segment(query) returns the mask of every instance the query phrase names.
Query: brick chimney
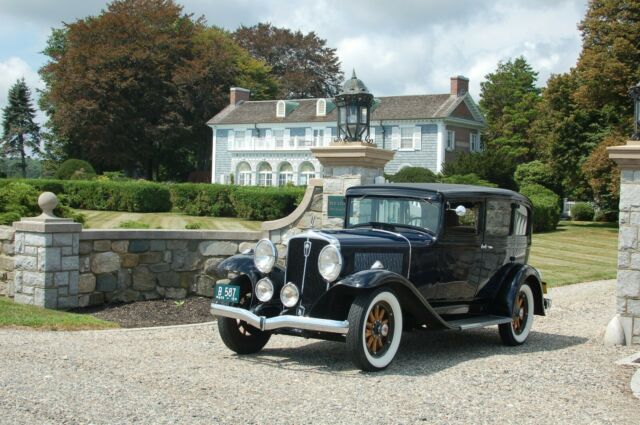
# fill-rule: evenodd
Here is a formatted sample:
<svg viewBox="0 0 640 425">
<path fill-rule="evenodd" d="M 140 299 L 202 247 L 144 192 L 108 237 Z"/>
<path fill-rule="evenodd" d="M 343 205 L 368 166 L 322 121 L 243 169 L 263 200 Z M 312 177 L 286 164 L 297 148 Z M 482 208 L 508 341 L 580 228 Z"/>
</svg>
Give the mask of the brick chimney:
<svg viewBox="0 0 640 425">
<path fill-rule="evenodd" d="M 230 104 L 235 105 L 242 101 L 250 101 L 250 90 L 238 87 L 230 87 Z"/>
<path fill-rule="evenodd" d="M 469 79 L 461 75 L 451 77 L 451 95 L 456 96 L 462 96 L 468 92 L 469 84 Z"/>
</svg>

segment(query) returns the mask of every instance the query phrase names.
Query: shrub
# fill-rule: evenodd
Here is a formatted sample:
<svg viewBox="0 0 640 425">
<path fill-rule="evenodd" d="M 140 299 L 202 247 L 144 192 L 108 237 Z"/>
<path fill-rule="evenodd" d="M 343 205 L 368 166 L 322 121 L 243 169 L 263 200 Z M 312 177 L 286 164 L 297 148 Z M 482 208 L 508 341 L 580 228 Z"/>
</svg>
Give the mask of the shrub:
<svg viewBox="0 0 640 425">
<path fill-rule="evenodd" d="M 136 212 L 165 212 L 170 211 L 172 206 L 170 192 L 166 186 L 154 183 L 133 181 L 129 182 L 72 181 L 64 184 L 64 193 L 68 197 L 70 206 L 76 208 L 100 210 Z"/>
<path fill-rule="evenodd" d="M 619 218 L 619 212 L 616 210 L 598 210 L 595 215 L 594 220 L 600 222 L 618 222 Z"/>
<path fill-rule="evenodd" d="M 237 217 L 252 220 L 274 220 L 286 216 L 294 210 L 304 194 L 304 188 L 293 187 L 295 188 L 283 187 L 278 188 L 272 187 L 250 187 L 238 187 L 230 193 L 230 199 Z"/>
<path fill-rule="evenodd" d="M 487 150 L 477 153 L 466 153 L 462 152 L 456 153 L 455 161 L 446 162 L 443 166 L 443 176 L 464 175 L 475 174 L 482 179 L 497 185 L 498 187 L 510 189 L 516 189 L 516 185 L 514 181 L 513 176 L 516 167 L 513 159 L 499 151 Z"/>
<path fill-rule="evenodd" d="M 132 229 L 147 229 L 151 226 L 147 224 L 139 221 L 133 220 L 129 220 L 127 221 L 121 222 L 118 226 L 119 228 Z"/>
<path fill-rule="evenodd" d="M 229 185 L 211 184 L 184 183 L 180 184 L 173 184 L 169 186 L 173 206 L 178 210 L 183 212 L 188 215 L 201 216 L 212 216 L 217 217 L 234 216 L 234 209 L 229 196 L 234 187 Z"/>
<path fill-rule="evenodd" d="M 96 175 L 96 173 L 92 166 L 86 161 L 78 159 L 68 159 L 61 164 L 56 173 L 56 178 L 62 180 L 88 180 L 93 179 Z"/>
<path fill-rule="evenodd" d="M 8 225 L 22 217 L 33 217 L 41 214 L 41 210 L 37 203 L 37 200 L 41 192 L 32 186 L 26 183 L 18 181 L 11 181 L 10 183 L 0 186 L 0 224 Z M 63 196 L 59 196 L 59 204 L 53 213 L 60 217 L 70 218 L 81 223 L 85 223 L 85 217 L 83 214 L 74 212 L 72 209 L 65 205 L 66 200 Z"/>
<path fill-rule="evenodd" d="M 593 221 L 595 213 L 594 209 L 591 205 L 587 203 L 581 202 L 582 203 L 577 203 L 572 206 L 571 211 L 571 219 L 575 221 Z"/>
<path fill-rule="evenodd" d="M 532 184 L 521 187 L 520 192 L 531 200 L 533 207 L 533 230 L 537 232 L 555 230 L 559 221 L 561 213 L 560 202 L 559 196 L 549 189 L 541 185 L 535 184 Z"/>
<path fill-rule="evenodd" d="M 536 160 L 531 162 L 518 165 L 514 174 L 514 178 L 519 187 L 520 187 L 532 184 L 539 184 L 555 192 L 557 192 L 560 188 L 560 183 L 551 166 L 540 161 Z"/>
<path fill-rule="evenodd" d="M 440 183 L 461 184 L 475 185 L 491 187 L 496 187 L 496 185 L 490 182 L 480 178 L 479 176 L 473 173 L 463 175 L 458 175 L 444 176 L 440 178 Z"/>
<path fill-rule="evenodd" d="M 405 167 L 399 171 L 394 175 L 388 175 L 386 176 L 389 181 L 396 183 L 431 183 L 437 181 L 437 177 L 435 173 L 428 169 L 420 167 Z"/>
<path fill-rule="evenodd" d="M 184 229 L 192 230 L 196 230 L 201 228 L 201 224 L 197 222 L 192 222 L 194 223 L 189 223 L 184 226 L 186 228 Z"/>
</svg>

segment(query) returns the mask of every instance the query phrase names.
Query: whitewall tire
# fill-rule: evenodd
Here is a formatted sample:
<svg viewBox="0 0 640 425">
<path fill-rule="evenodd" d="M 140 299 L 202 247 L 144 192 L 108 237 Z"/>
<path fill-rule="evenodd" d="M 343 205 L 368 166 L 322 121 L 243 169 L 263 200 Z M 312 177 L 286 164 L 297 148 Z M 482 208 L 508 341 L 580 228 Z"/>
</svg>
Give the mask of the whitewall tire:
<svg viewBox="0 0 640 425">
<path fill-rule="evenodd" d="M 403 322 L 401 306 L 395 294 L 390 289 L 382 288 L 375 291 L 362 294 L 355 299 L 350 309 L 348 320 L 349 324 L 349 330 L 347 334 L 347 351 L 353 362 L 357 367 L 365 371 L 375 371 L 384 369 L 392 362 L 398 350 L 402 336 Z"/>
<path fill-rule="evenodd" d="M 530 333 L 532 326 L 534 317 L 534 300 L 533 293 L 530 286 L 524 282 L 515 297 L 512 315 L 513 320 L 509 323 L 499 325 L 499 331 L 503 344 L 510 346 L 515 346 L 523 344 L 527 339 Z"/>
</svg>

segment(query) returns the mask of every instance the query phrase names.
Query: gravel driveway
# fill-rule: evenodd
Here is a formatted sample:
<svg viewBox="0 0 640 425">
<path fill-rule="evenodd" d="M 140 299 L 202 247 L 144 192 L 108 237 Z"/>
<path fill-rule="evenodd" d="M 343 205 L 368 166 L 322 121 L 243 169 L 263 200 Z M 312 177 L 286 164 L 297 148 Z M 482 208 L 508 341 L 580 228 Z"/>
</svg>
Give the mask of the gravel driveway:
<svg viewBox="0 0 640 425">
<path fill-rule="evenodd" d="M 367 374 L 354 369 L 345 357 L 343 344 L 276 336 L 259 355 L 239 357 L 225 348 L 212 324 L 166 329 L 65 332 L 42 332 L 0 329 L 0 423 L 262 423 L 266 424 L 319 423 L 343 424 L 450 423 L 480 424 L 527 423 L 589 423 L 640 424 L 640 401 L 632 396 L 629 385 L 633 369 L 615 365 L 614 361 L 634 353 L 639 347 L 604 348 L 600 341 L 606 325 L 614 312 L 614 281 L 602 281 L 553 289 L 554 307 L 547 318 L 538 317 L 527 345 L 515 348 L 502 347 L 496 328 L 464 332 L 405 333 L 396 361 L 383 373 Z"/>
</svg>

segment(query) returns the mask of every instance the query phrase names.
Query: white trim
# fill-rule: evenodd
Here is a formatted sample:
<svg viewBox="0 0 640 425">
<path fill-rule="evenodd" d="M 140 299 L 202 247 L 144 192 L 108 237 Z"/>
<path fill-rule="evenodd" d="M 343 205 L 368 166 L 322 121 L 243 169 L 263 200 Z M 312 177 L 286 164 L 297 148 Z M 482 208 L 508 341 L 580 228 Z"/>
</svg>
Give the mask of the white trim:
<svg viewBox="0 0 640 425">
<path fill-rule="evenodd" d="M 414 151 L 415 149 L 415 126 L 400 126 L 399 129 L 399 138 L 398 149 L 396 150 L 403 151 Z M 411 130 L 411 146 L 409 147 L 403 147 L 402 144 L 402 131 L 405 130 Z"/>
<path fill-rule="evenodd" d="M 326 116 L 326 100 L 324 99 L 318 99 L 316 103 L 316 115 L 319 116 Z"/>
<path fill-rule="evenodd" d="M 216 181 L 216 150 L 217 138 L 216 140 L 217 134 L 216 136 L 217 131 L 215 127 L 212 127 L 213 131 L 212 142 L 212 155 L 211 176 L 211 183 L 215 183 Z"/>
<path fill-rule="evenodd" d="M 396 126 L 395 126 L 391 128 L 391 150 L 399 150 L 401 144 L 401 140 L 400 127 Z"/>
<path fill-rule="evenodd" d="M 417 151 L 417 150 L 421 150 L 422 146 L 422 127 L 420 126 L 415 126 L 414 129 L 412 139 L 413 145 L 413 149 Z"/>
<path fill-rule="evenodd" d="M 447 138 L 446 136 L 445 150 L 448 151 L 454 151 L 455 149 L 455 131 L 453 130 L 446 130 Z M 449 146 L 449 135 L 451 135 L 451 146 Z"/>
<path fill-rule="evenodd" d="M 287 117 L 286 116 L 286 105 L 285 101 L 281 100 L 279 100 L 276 104 L 276 117 L 281 118 Z"/>
<path fill-rule="evenodd" d="M 445 123 L 441 121 L 437 123 L 438 128 L 437 137 L 436 167 L 436 173 L 441 173 L 445 159 L 445 149 L 446 141 L 445 143 L 446 132 L 446 128 Z"/>
</svg>

